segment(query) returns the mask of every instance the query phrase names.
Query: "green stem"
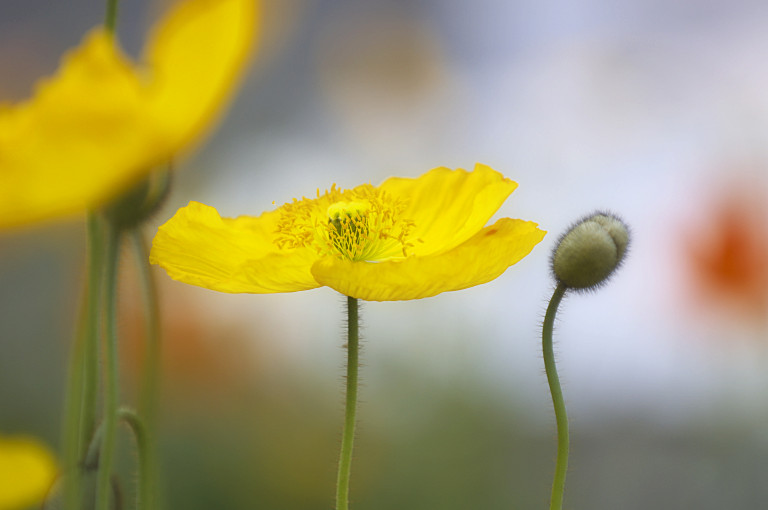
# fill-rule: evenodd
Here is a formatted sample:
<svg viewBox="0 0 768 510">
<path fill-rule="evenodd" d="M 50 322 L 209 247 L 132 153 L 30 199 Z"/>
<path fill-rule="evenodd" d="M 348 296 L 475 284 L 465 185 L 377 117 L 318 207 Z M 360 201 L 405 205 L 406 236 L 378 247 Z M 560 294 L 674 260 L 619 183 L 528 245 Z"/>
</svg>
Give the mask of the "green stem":
<svg viewBox="0 0 768 510">
<path fill-rule="evenodd" d="M 354 437 L 355 432 L 358 382 L 359 354 L 359 307 L 357 298 L 347 297 L 348 325 L 348 332 L 347 347 L 348 353 L 346 379 L 346 393 L 345 418 L 342 435 L 342 442 L 337 481 L 336 510 L 348 510 L 350 472 Z"/>
<path fill-rule="evenodd" d="M 84 380 L 83 367 L 83 361 L 85 345 L 85 313 L 81 313 L 78 331 L 70 358 L 65 401 L 65 416 L 63 436 L 63 457 L 66 473 L 64 479 L 64 509 L 69 510 L 78 510 L 81 506 L 81 473 L 79 469 L 80 458 L 79 451 L 79 445 L 82 405 L 82 393 Z M 87 299 L 87 291 L 83 298 Z"/>
<path fill-rule="evenodd" d="M 109 32 L 114 33 L 117 25 L 118 7 L 119 0 L 107 0 L 106 12 L 105 17 L 105 27 Z"/>
<path fill-rule="evenodd" d="M 104 361 L 103 379 L 104 387 L 104 404 L 102 420 L 103 432 L 99 458 L 99 467 L 97 477 L 96 510 L 108 510 L 110 497 L 110 479 L 115 447 L 115 442 L 118 400 L 118 364 L 116 322 L 117 279 L 117 271 L 119 259 L 120 231 L 111 225 L 108 229 L 108 239 L 105 266 L 105 318 Z"/>
<path fill-rule="evenodd" d="M 144 376 L 141 385 L 138 410 L 147 425 L 147 429 L 152 427 L 157 410 L 157 402 L 160 373 L 161 341 L 158 298 L 155 280 L 148 260 L 149 254 L 147 243 L 141 230 L 137 228 L 130 233 L 136 259 L 140 274 L 140 282 L 144 309 L 146 330 L 145 335 L 145 359 L 143 372 Z"/>
<path fill-rule="evenodd" d="M 103 257 L 103 238 L 102 223 L 97 213 L 91 211 L 88 215 L 87 232 L 87 281 L 84 296 L 83 311 L 71 360 L 67 387 L 64 444 L 65 465 L 72 470 L 65 482 L 65 508 L 72 510 L 80 510 L 82 494 L 82 479 L 78 466 L 83 462 L 96 425 L 96 412 L 98 392 L 99 366 L 98 358 L 99 344 L 101 282 Z"/>
<path fill-rule="evenodd" d="M 556 418 L 558 438 L 558 442 L 556 466 L 552 489 L 550 510 L 561 510 L 562 507 L 569 452 L 569 437 L 568 422 L 565 405 L 555 362 L 552 337 L 554 322 L 558 307 L 567 289 L 563 284 L 558 284 L 554 292 L 547 309 L 543 325 L 542 338 L 543 353 L 545 368 L 554 407 Z"/>
<path fill-rule="evenodd" d="M 146 503 L 150 498 L 148 479 L 150 472 L 149 444 L 145 425 L 134 411 L 126 407 L 120 407 L 117 411 L 117 418 L 123 421 L 131 428 L 137 445 L 138 467 L 138 487 L 135 507 L 139 510 L 146 507 Z M 98 468 L 100 461 L 101 443 L 103 439 L 106 424 L 102 423 L 96 430 L 87 452 L 84 463 L 84 469 L 91 470 Z M 115 480 L 112 478 L 111 489 L 116 498 L 116 509 L 118 506 L 117 499 L 120 495 L 119 487 L 115 485 Z"/>
<path fill-rule="evenodd" d="M 139 415 L 143 417 L 147 447 L 145 452 L 146 462 L 144 472 L 145 480 L 141 483 L 148 495 L 154 495 L 154 474 L 156 470 L 155 437 L 157 403 L 160 375 L 161 339 L 157 290 L 151 267 L 149 263 L 149 250 L 144 236 L 140 228 L 135 228 L 131 233 L 134 251 L 140 273 L 146 327 L 145 360 L 139 398 Z M 145 509 L 150 510 L 154 507 L 154 498 L 144 497 Z"/>
<path fill-rule="evenodd" d="M 121 407 L 118 411 L 119 418 L 129 425 L 132 431 L 136 442 L 138 459 L 138 485 L 136 501 L 136 509 L 140 510 L 148 508 L 151 498 L 151 445 L 147 428 L 138 415 L 133 411 L 125 407 Z"/>
<path fill-rule="evenodd" d="M 84 380 L 82 396 L 81 431 L 78 447 L 78 455 L 82 458 L 92 437 L 96 424 L 99 377 L 99 343 L 101 323 L 100 306 L 103 288 L 102 284 L 104 257 L 104 225 L 96 213 L 90 212 L 88 221 L 89 243 L 88 247 L 89 257 L 87 310 L 87 326 L 84 359 Z"/>
</svg>

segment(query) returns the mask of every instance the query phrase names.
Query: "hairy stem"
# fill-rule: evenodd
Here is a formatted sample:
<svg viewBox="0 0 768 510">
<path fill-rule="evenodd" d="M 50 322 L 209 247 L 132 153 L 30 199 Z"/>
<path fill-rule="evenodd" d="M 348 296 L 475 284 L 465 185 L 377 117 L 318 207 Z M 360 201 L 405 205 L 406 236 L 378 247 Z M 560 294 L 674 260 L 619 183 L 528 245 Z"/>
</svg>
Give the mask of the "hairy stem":
<svg viewBox="0 0 768 510">
<path fill-rule="evenodd" d="M 347 297 L 348 327 L 347 349 L 348 355 L 346 377 L 346 391 L 345 418 L 342 435 L 342 442 L 337 481 L 336 510 L 348 510 L 350 472 L 354 437 L 355 432 L 358 385 L 359 353 L 359 306 L 357 298 Z"/>
<path fill-rule="evenodd" d="M 568 422 L 564 400 L 556 367 L 552 340 L 554 323 L 558 307 L 567 289 L 563 284 L 558 284 L 554 292 L 547 309 L 543 325 L 542 342 L 545 369 L 555 411 L 557 427 L 558 442 L 556 466 L 551 496 L 550 510 L 561 510 L 563 501 L 569 450 L 569 437 Z"/>
</svg>

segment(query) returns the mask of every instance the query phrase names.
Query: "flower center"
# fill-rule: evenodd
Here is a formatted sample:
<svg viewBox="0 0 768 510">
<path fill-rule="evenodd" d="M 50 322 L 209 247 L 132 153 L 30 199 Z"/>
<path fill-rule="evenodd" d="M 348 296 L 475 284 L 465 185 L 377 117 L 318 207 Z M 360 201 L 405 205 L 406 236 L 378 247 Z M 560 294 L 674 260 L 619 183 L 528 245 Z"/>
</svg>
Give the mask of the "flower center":
<svg viewBox="0 0 768 510">
<path fill-rule="evenodd" d="M 321 195 L 319 191 L 317 199 L 294 200 L 280 208 L 281 215 L 278 221 L 276 244 L 280 249 L 306 247 L 313 247 L 321 256 L 332 255 L 354 261 L 381 261 L 407 257 L 407 248 L 413 246 L 408 237 L 414 222 L 402 218 L 404 204 L 371 185 L 365 185 L 349 190 L 340 190 L 335 186 Z"/>
</svg>

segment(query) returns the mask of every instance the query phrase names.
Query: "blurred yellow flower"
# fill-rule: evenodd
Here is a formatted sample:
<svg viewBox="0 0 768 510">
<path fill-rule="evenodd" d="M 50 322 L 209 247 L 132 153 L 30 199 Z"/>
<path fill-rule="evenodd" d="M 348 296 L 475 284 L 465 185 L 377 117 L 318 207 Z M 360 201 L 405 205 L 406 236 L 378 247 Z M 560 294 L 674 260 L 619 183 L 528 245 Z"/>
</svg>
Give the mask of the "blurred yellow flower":
<svg viewBox="0 0 768 510">
<path fill-rule="evenodd" d="M 44 445 L 37 440 L 30 437 L 19 436 L 7 437 L 0 436 L 0 510 L 15 510 L 40 505 L 44 499 L 55 479 L 57 472 L 56 463 L 52 454 Z"/>
<path fill-rule="evenodd" d="M 256 217 L 221 218 L 214 208 L 195 202 L 181 209 L 160 228 L 154 240 L 150 261 L 164 268 L 173 279 L 214 290 L 235 293 L 270 293 L 298 291 L 327 286 L 354 298 L 376 301 L 405 300 L 429 297 L 443 292 L 463 289 L 491 281 L 528 254 L 545 234 L 533 222 L 504 218 L 489 226 L 484 226 L 518 185 L 489 167 L 478 164 L 472 172 L 437 167 L 418 178 L 389 178 L 378 187 L 367 184 L 343 191 L 335 186 L 313 199 L 302 198 Z"/>
<path fill-rule="evenodd" d="M 154 29 L 145 47 L 142 65 L 135 64 L 122 54 L 112 37 L 104 28 L 93 29 L 80 46 L 65 56 L 56 75 L 40 83 L 32 100 L 13 106 L 0 107 L 0 227 L 20 225 L 101 205 L 148 173 L 154 166 L 166 163 L 176 154 L 191 146 L 213 122 L 233 91 L 245 67 L 253 45 L 256 19 L 256 0 L 185 0 L 172 9 Z"/>
</svg>

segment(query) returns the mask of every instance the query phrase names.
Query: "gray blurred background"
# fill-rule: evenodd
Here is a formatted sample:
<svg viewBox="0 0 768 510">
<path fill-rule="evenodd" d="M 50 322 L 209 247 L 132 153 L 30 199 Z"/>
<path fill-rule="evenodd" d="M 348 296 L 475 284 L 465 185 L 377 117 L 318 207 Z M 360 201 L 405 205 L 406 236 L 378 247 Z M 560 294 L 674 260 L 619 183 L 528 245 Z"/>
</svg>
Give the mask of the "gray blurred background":
<svg viewBox="0 0 768 510">
<path fill-rule="evenodd" d="M 628 262 L 611 284 L 597 293 L 567 297 L 554 335 L 572 428 L 572 452 L 565 507 L 592 510 L 761 508 L 768 496 L 768 131 L 768 3 L 758 0 L 639 0 L 550 2 L 486 0 L 265 0 L 260 52 L 236 101 L 212 137 L 179 165 L 171 198 L 147 231 L 148 235 L 191 199 L 207 203 L 224 215 L 255 214 L 336 183 L 345 188 L 395 175 L 415 177 L 436 166 L 472 168 L 476 161 L 487 164 L 520 183 L 498 215 L 534 220 L 550 233 L 531 255 L 487 285 L 418 301 L 365 304 L 361 406 L 352 484 L 352 506 L 361 509 L 546 509 L 555 455 L 555 429 L 540 352 L 540 324 L 552 287 L 547 260 L 558 235 L 573 221 L 597 208 L 614 211 L 632 225 L 633 242 Z M 343 299 L 329 288 L 284 295 L 226 295 L 173 282 L 159 269 L 166 333 L 161 441 L 167 507 L 173 509 L 331 509 L 342 416 Z M 0 234 L 0 433 L 33 433 L 58 448 L 67 355 L 83 283 L 84 217 Z M 36 80 L 55 71 L 60 56 L 103 18 L 102 1 L 4 0 L 0 5 L 0 102 L 28 98 Z M 126 402 L 132 402 L 140 362 L 141 314 L 130 252 L 125 251 L 121 300 L 122 380 Z M 164 9 L 163 2 L 122 1 L 118 36 L 128 52 L 138 56 L 146 30 Z M 131 485 L 132 455 L 123 455 L 124 484 Z"/>
</svg>

